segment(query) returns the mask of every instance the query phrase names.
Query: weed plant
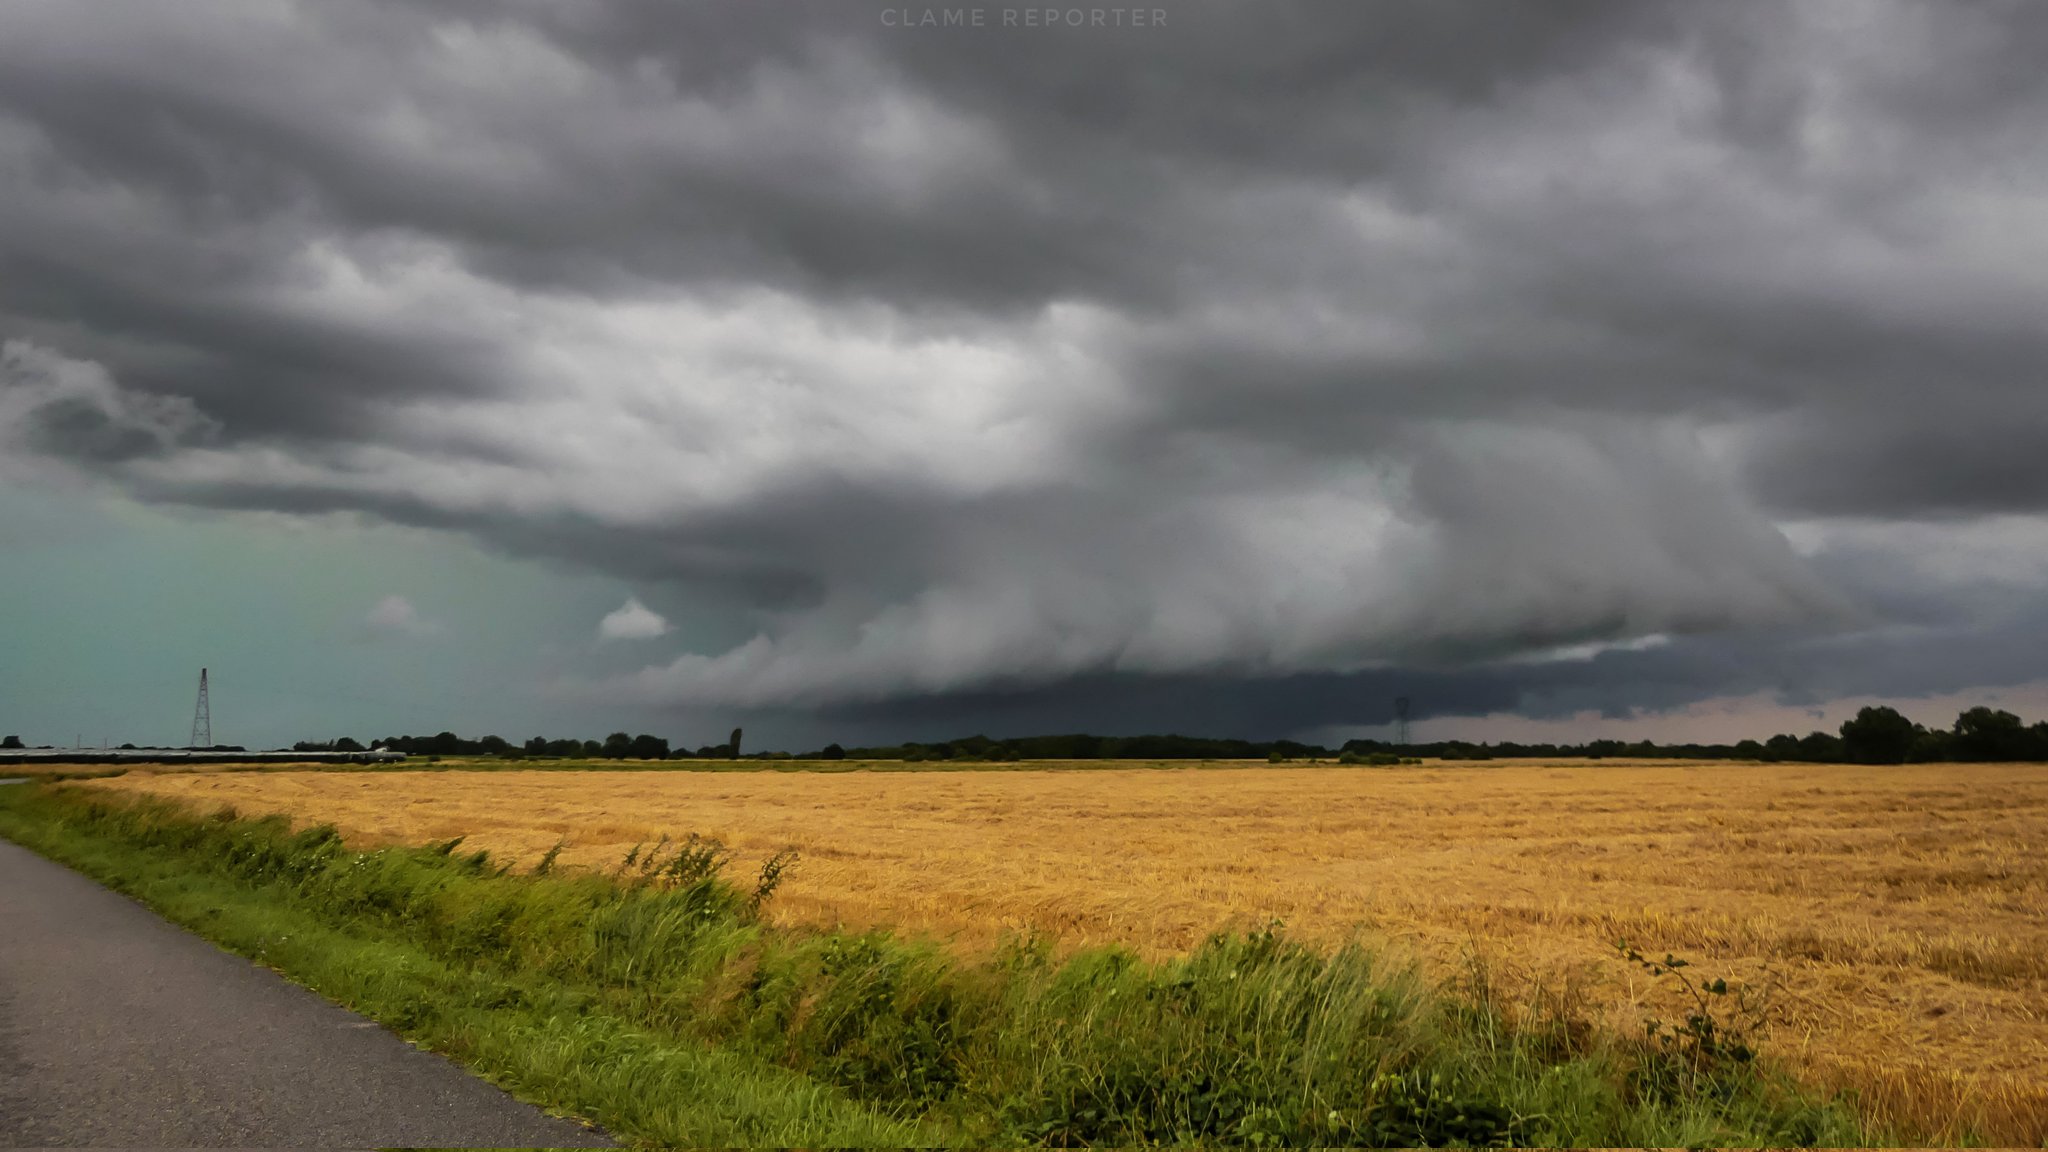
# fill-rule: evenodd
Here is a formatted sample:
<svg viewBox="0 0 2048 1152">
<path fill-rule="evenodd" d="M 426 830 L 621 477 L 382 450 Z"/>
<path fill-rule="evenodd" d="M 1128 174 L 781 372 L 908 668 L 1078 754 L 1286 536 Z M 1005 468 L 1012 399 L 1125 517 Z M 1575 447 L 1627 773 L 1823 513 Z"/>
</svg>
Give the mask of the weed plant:
<svg viewBox="0 0 2048 1152">
<path fill-rule="evenodd" d="M 1498 1003 L 1484 988 L 1438 991 L 1359 944 L 1324 953 L 1269 931 L 1217 935 L 1183 958 L 1151 963 L 1114 948 L 1062 954 L 1041 941 L 1014 941 L 986 960 L 964 962 L 929 941 L 770 927 L 759 914 L 793 861 L 779 855 L 749 884 L 727 879 L 723 848 L 697 836 L 635 849 L 611 874 L 557 872 L 552 852 L 523 874 L 451 842 L 356 852 L 325 826 L 294 833 L 281 818 L 202 817 L 158 801 L 127 802 L 49 786 L 0 797 L 0 832 L 155 901 L 173 916 L 375 1015 L 514 1083 L 529 1095 L 645 1142 L 1278 1146 L 1757 1145 L 1861 1143 L 1865 1135 L 1847 1108 L 1810 1098 L 1761 1059 L 1719 1060 L 1710 1076 L 1669 1074 L 1671 1062 L 1723 1037 L 1614 1036 L 1558 1011 Z M 227 928 L 183 895 L 200 889 L 244 908 L 264 908 L 304 926 L 289 950 L 261 930 Z M 393 963 L 439 974 L 398 992 L 363 992 Z"/>
</svg>

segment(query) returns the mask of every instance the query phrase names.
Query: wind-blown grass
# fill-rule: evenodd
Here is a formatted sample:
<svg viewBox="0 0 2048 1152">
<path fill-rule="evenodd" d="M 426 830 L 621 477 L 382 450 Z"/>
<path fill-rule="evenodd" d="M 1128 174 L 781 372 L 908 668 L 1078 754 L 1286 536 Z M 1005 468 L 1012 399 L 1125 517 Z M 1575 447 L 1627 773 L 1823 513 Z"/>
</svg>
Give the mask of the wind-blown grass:
<svg viewBox="0 0 2048 1152">
<path fill-rule="evenodd" d="M 693 839 L 639 851 L 611 875 L 512 872 L 457 843 L 355 852 L 326 826 L 293 833 L 283 819 L 246 820 L 60 786 L 0 795 L 0 832 L 136 895 L 193 928 L 484 1072 L 524 1096 L 646 1143 L 793 1144 L 1369 1144 L 1767 1145 L 1860 1143 L 1865 1136 L 1848 1108 L 1807 1098 L 1776 1070 L 1754 1062 L 1681 1063 L 1649 1041 L 1606 1035 L 1561 1012 L 1517 1011 L 1482 994 L 1445 994 L 1360 946 L 1314 951 L 1273 932 L 1217 936 L 1184 957 L 1153 963 L 1114 949 L 1064 955 L 1018 942 L 979 962 L 879 932 L 853 935 L 770 928 L 755 915 L 764 891 L 725 879 L 717 846 Z"/>
<path fill-rule="evenodd" d="M 1682 1011 L 1664 984 L 1644 985 L 1612 951 L 1618 937 L 1683 956 L 1740 987 L 1771 991 L 1763 1049 L 1815 1088 L 1854 1092 L 1864 1115 L 1928 1143 L 1970 1137 L 2034 1148 L 2048 1135 L 2048 766 L 2011 764 L 1872 766 L 1754 765 L 1620 767 L 1499 764 L 1425 768 L 1227 767 L 1181 771 L 1121 770 L 710 776 L 659 772 L 137 774 L 87 785 L 336 824 L 352 844 L 413 844 L 467 834 L 465 846 L 528 865 L 564 836 L 563 868 L 610 869 L 634 842 L 680 828 L 715 834 L 733 845 L 736 869 L 794 843 L 806 857 L 770 908 L 777 925 L 870 927 L 938 937 L 960 954 L 987 955 L 1005 931 L 1038 931 L 1067 948 L 1119 943 L 1153 959 L 1188 953 L 1220 925 L 1253 926 L 1284 919 L 1290 939 L 1331 950 L 1365 930 L 1420 958 L 1434 977 L 1456 979 L 1468 950 L 1486 955 L 1504 995 L 1526 1001 L 1544 984 L 1572 984 L 1611 1028 L 1632 1033 L 1641 1017 Z"/>
</svg>

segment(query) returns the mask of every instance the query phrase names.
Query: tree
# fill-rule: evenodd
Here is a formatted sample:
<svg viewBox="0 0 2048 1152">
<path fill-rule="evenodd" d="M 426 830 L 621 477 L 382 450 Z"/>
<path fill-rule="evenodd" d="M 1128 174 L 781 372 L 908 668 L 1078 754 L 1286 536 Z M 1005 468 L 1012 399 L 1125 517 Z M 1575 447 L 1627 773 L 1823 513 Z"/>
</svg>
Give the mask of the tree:
<svg viewBox="0 0 2048 1152">
<path fill-rule="evenodd" d="M 1872 764 L 1903 764 L 1911 753 L 1920 728 L 1902 714 L 1889 707 L 1863 707 L 1855 717 L 1843 723 L 1840 730 L 1844 756 L 1853 763 Z"/>
<path fill-rule="evenodd" d="M 641 734 L 633 737 L 627 753 L 634 759 L 667 759 L 670 752 L 669 740 L 646 734 Z"/>
<path fill-rule="evenodd" d="M 1835 735 L 1820 731 L 1816 731 L 1800 739 L 1798 745 L 1800 761 L 1816 763 L 1827 763 L 1840 762 L 1843 758 L 1842 741 Z"/>
<path fill-rule="evenodd" d="M 351 753 L 359 753 L 365 751 L 364 746 L 352 738 L 344 736 L 334 741 L 334 750 L 338 752 Z"/>
<path fill-rule="evenodd" d="M 1795 760 L 1799 759 L 1800 742 L 1798 738 L 1787 733 L 1780 733 L 1769 738 L 1763 745 L 1765 760 L 1774 762 Z"/>
<path fill-rule="evenodd" d="M 737 727 L 732 731 L 727 748 L 727 758 L 736 759 L 740 756 L 743 731 Z"/>
<path fill-rule="evenodd" d="M 1734 745 L 1734 753 L 1737 758 L 1747 760 L 1762 760 L 1765 754 L 1764 746 L 1759 742 L 1753 739 L 1746 739 Z"/>
<path fill-rule="evenodd" d="M 831 761 L 843 760 L 846 754 L 844 748 L 836 742 L 827 745 L 819 754 L 821 759 Z"/>
<path fill-rule="evenodd" d="M 613 733 L 606 737 L 598 753 L 601 757 L 609 759 L 624 759 L 631 754 L 632 738 L 629 734 L 622 731 Z"/>
<path fill-rule="evenodd" d="M 2026 759 L 2031 741 L 2019 717 L 2009 712 L 1978 706 L 1961 713 L 1954 725 L 1955 751 L 1959 759 L 1970 761 L 2008 761 Z"/>
<path fill-rule="evenodd" d="M 12 750 L 24 749 L 24 745 L 18 735 L 9 735 L 0 741 L 0 748 Z"/>
<path fill-rule="evenodd" d="M 1917 734 L 1909 756 L 1910 761 L 1916 763 L 1935 763 L 1952 761 L 1956 758 L 1955 747 L 1956 739 L 1952 733 L 1943 729 L 1926 729 L 1922 728 Z"/>
</svg>

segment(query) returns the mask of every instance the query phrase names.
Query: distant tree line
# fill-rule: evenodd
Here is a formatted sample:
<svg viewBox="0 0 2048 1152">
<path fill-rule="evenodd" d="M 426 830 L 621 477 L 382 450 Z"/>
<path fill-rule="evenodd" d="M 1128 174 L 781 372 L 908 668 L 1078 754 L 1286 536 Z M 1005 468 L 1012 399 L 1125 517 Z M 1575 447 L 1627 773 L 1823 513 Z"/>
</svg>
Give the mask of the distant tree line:
<svg viewBox="0 0 2048 1152">
<path fill-rule="evenodd" d="M 744 759 L 1006 760 L 1039 759 L 1233 759 L 1270 757 L 1307 758 L 1335 755 L 1328 748 L 1291 741 L 1252 742 L 1167 735 L 1112 737 L 1079 734 L 995 740 L 979 735 L 936 743 L 849 748 L 833 743 L 810 753 L 758 752 L 745 755 Z M 445 731 L 432 736 L 386 736 L 365 745 L 350 737 L 324 741 L 299 741 L 292 750 L 304 752 L 352 752 L 381 749 L 422 756 L 581 759 L 740 759 L 741 729 L 735 729 L 726 743 L 689 749 L 672 747 L 668 738 L 615 732 L 602 741 L 535 737 L 517 746 L 496 734 L 470 739 Z"/>
<path fill-rule="evenodd" d="M 209 746 L 187 746 L 179 750 L 188 751 L 237 752 L 248 751 L 244 746 L 222 744 Z M 28 746 L 24 744 L 18 735 L 8 735 L 0 739 L 0 750 L 27 750 Z M 130 743 L 123 743 L 117 746 L 121 750 L 140 750 L 137 745 Z M 37 745 L 35 750 L 63 750 L 57 746 L 45 745 Z"/>
<path fill-rule="evenodd" d="M 468 740 L 446 731 L 429 737 L 389 736 L 372 741 L 368 749 L 354 738 L 344 737 L 329 741 L 299 741 L 292 750 L 302 752 L 359 752 L 378 748 L 418 756 L 491 757 L 506 759 L 630 759 L 645 760 L 734 758 L 738 753 L 741 731 L 736 728 L 726 744 L 689 750 L 672 748 L 669 739 L 646 734 L 613 733 L 601 741 L 535 737 L 518 746 L 495 734 Z"/>
<path fill-rule="evenodd" d="M 1950 729 L 1927 729 L 1888 707 L 1867 707 L 1841 726 L 1839 759 L 1859 763 L 1889 763 L 1952 761 L 1985 762 L 2048 761 L 2048 722 L 2037 722 L 2029 726 L 2013 713 L 1980 706 L 1963 711 Z"/>
<path fill-rule="evenodd" d="M 996 739 L 978 735 L 938 742 L 847 748 L 832 743 L 809 758 L 830 759 L 933 761 L 963 760 L 997 762 L 1021 760 L 1158 759 L 1283 759 L 1328 757 L 1337 754 L 1325 747 L 1286 740 L 1260 742 L 1175 735 L 1101 736 L 1086 734 L 1065 734 Z"/>
<path fill-rule="evenodd" d="M 1890 707 L 1865 707 L 1833 733 L 1786 734 L 1729 744 L 1629 742 L 1609 739 L 1573 744 L 1445 741 L 1399 745 L 1377 740 L 1353 739 L 1336 748 L 1287 740 L 1255 741 L 1193 737 L 1170 734 L 1119 737 L 1075 734 L 992 739 L 981 734 L 947 741 L 847 748 L 834 742 L 809 753 L 759 752 L 745 755 L 750 760 L 864 760 L 1001 762 L 1024 760 L 1321 760 L 1385 762 L 1398 758 L 1473 760 L 1532 758 L 1728 759 L 1773 762 L 1860 763 L 2048 761 L 2048 722 L 2026 723 L 2013 713 L 1980 706 L 1963 711 L 1950 728 L 1926 728 Z M 398 736 L 374 740 L 370 746 L 419 756 L 628 760 L 740 759 L 741 730 L 735 729 L 725 744 L 673 749 L 668 738 L 615 732 L 601 741 L 535 737 L 518 746 L 495 735 L 466 740 L 449 731 L 426 737 Z M 297 743 L 295 751 L 360 752 L 366 746 L 345 736 L 334 741 Z"/>
<path fill-rule="evenodd" d="M 2048 761 L 2048 721 L 2028 725 L 2014 713 L 1980 706 L 1962 711 L 1950 728 L 1926 728 L 1887 706 L 1865 707 L 1833 733 L 1817 730 L 1802 736 L 1786 733 L 1761 741 L 1750 739 L 1731 744 L 1666 744 L 1597 740 L 1578 745 L 1519 744 L 1510 742 L 1477 745 L 1456 741 L 1408 746 L 1402 750 L 1411 755 L 1449 759 L 1556 757 L 1560 758 L 1725 759 L 1785 762 L 1892 764 L 1900 763 Z M 1346 750 L 1376 750 L 1384 748 L 1366 740 L 1346 743 Z"/>
</svg>

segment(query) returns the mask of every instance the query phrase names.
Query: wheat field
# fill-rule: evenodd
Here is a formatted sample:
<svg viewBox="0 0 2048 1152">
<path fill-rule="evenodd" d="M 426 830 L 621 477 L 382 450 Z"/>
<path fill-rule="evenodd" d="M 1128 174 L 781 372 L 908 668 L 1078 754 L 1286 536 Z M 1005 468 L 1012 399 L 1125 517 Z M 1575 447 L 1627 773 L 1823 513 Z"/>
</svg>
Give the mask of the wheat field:
<svg viewBox="0 0 2048 1152">
<path fill-rule="evenodd" d="M 1477 962 L 1518 996 L 1566 996 L 1614 1022 L 1672 1011 L 1671 991 L 1615 958 L 1613 941 L 1625 937 L 1646 953 L 1674 952 L 1765 1002 L 1766 1048 L 1817 1081 L 1858 1092 L 1865 1112 L 1915 1131 L 2037 1144 L 2048 1137 L 2048 765 L 1592 765 L 1522 763 L 1398 768 L 1189 766 L 933 773 L 477 772 L 134 773 L 90 785 L 335 824 L 361 845 L 466 837 L 465 846 L 528 862 L 563 839 L 562 864 L 609 868 L 634 844 L 697 832 L 726 842 L 740 871 L 791 845 L 802 857 L 776 898 L 776 916 L 792 924 L 901 927 L 981 950 L 1007 933 L 1037 932 L 1074 945 L 1117 942 L 1153 955 L 1185 948 L 1216 929 L 1283 923 L 1292 935 L 1329 943 L 1362 931 L 1452 979 Z"/>
</svg>

